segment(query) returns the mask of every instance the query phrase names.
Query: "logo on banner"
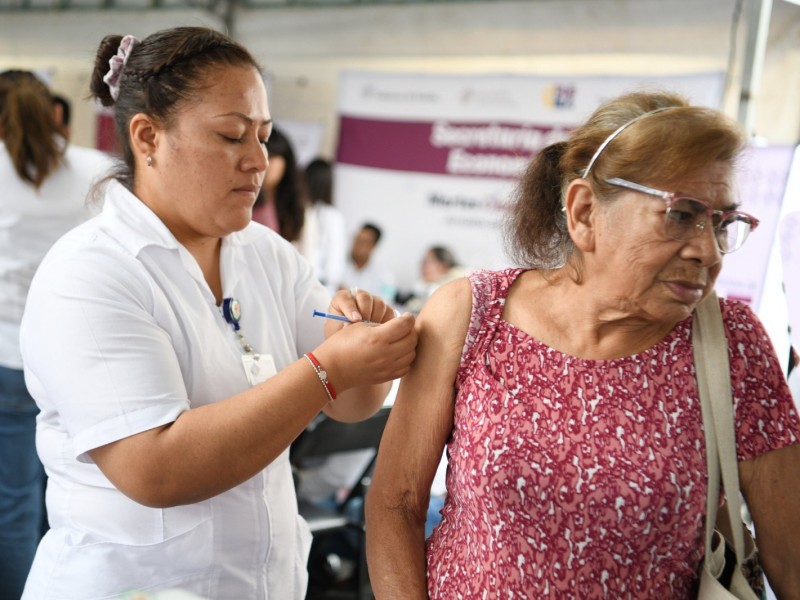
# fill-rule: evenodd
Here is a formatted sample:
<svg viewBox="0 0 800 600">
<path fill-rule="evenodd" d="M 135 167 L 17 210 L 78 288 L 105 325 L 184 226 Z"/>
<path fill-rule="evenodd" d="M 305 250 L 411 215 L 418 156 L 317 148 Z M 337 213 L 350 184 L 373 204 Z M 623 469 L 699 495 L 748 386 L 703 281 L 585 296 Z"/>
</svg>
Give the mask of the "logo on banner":
<svg viewBox="0 0 800 600">
<path fill-rule="evenodd" d="M 428 197 L 428 206 L 442 215 L 442 222 L 449 226 L 495 229 L 499 226 L 500 221 L 508 206 L 504 189 L 502 194 L 499 190 L 489 194 L 458 192 L 448 192 L 441 190 L 432 190 Z"/>
<path fill-rule="evenodd" d="M 546 107 L 558 109 L 570 109 L 574 108 L 575 102 L 576 89 L 574 85 L 554 85 L 545 87 L 543 94 L 543 102 Z"/>
<path fill-rule="evenodd" d="M 459 96 L 462 105 L 484 107 L 493 111 L 512 109 L 517 105 L 513 96 L 508 90 L 500 88 L 485 89 L 471 86 L 465 86 Z"/>
<path fill-rule="evenodd" d="M 382 102 L 393 102 L 431 104 L 436 104 L 440 102 L 440 96 L 434 92 L 430 91 L 402 90 L 394 90 L 382 89 L 373 84 L 367 84 L 362 90 L 362 97 Z"/>
</svg>

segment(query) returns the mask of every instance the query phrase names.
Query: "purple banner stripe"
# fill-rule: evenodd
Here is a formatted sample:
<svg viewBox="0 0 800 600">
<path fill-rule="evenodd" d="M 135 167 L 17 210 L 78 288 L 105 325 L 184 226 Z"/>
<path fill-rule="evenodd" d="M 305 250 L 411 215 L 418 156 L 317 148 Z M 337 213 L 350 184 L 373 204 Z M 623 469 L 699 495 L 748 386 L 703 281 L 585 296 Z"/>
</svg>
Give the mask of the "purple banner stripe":
<svg viewBox="0 0 800 600">
<path fill-rule="evenodd" d="M 366 119 L 342 116 L 340 120 L 339 145 L 337 152 L 337 162 L 381 169 L 460 176 L 474 176 L 504 178 L 517 177 L 535 153 L 548 144 L 564 136 L 564 131 L 550 127 L 492 123 L 456 123 L 443 120 L 418 122 Z"/>
<path fill-rule="evenodd" d="M 430 142 L 432 122 L 397 122 L 354 118 L 342 116 L 340 120 L 339 143 L 337 162 L 384 169 L 430 173 L 446 173 L 446 166 L 449 148 L 434 148 Z"/>
</svg>

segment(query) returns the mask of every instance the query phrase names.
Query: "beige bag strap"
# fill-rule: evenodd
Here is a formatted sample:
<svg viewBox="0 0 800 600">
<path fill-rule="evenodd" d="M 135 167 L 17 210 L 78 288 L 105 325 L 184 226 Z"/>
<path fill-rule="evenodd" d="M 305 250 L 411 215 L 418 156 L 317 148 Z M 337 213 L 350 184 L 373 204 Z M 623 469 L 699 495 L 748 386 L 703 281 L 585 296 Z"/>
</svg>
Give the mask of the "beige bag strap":
<svg viewBox="0 0 800 600">
<path fill-rule="evenodd" d="M 706 561 L 710 559 L 712 537 L 716 522 L 721 467 L 722 481 L 728 507 L 728 513 L 738 565 L 743 564 L 745 543 L 741 523 L 741 506 L 739 494 L 738 464 L 736 452 L 732 394 L 727 341 L 717 295 L 713 292 L 696 307 L 692 331 L 694 359 L 705 433 L 709 480 L 708 485 L 707 508 L 705 539 Z"/>
</svg>

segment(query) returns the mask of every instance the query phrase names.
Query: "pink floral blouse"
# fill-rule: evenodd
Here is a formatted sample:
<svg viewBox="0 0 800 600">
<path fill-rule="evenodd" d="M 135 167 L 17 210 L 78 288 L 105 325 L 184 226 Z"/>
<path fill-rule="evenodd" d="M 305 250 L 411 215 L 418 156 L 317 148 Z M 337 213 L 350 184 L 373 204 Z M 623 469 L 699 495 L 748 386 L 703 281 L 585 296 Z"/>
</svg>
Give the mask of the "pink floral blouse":
<svg viewBox="0 0 800 600">
<path fill-rule="evenodd" d="M 481 271 L 470 276 L 473 290 L 472 316 L 457 378 L 454 427 L 448 446 L 447 498 L 442 521 L 428 541 L 428 588 L 431 599 L 528 598 L 689 598 L 702 554 L 706 488 L 705 444 L 691 347 L 691 318 L 680 323 L 662 341 L 637 355 L 611 360 L 586 360 L 566 355 L 537 341 L 501 318 L 507 290 L 523 270 L 515 269 L 497 272 Z M 764 328 L 744 304 L 722 300 L 721 305 L 729 339 L 739 459 L 744 460 L 798 442 L 800 425 L 787 385 Z"/>
</svg>

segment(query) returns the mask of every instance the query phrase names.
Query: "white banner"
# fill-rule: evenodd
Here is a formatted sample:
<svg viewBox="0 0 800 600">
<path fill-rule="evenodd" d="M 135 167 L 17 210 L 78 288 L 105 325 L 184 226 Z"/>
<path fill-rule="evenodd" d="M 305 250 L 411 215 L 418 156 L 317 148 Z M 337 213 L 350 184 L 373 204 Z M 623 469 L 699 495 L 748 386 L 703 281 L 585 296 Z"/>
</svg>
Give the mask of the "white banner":
<svg viewBox="0 0 800 600">
<path fill-rule="evenodd" d="M 788 214 L 781 220 L 779 235 L 781 250 L 783 270 L 783 281 L 788 311 L 788 320 L 791 331 L 791 343 L 800 353 L 800 210 Z"/>
<path fill-rule="evenodd" d="M 751 147 L 741 166 L 738 179 L 738 192 L 742 210 L 750 213 L 761 221 L 757 229 L 751 233 L 743 247 L 734 253 L 725 256 L 722 270 L 715 287 L 720 295 L 740 300 L 748 304 L 758 312 L 765 292 L 764 288 L 769 264 L 776 238 L 776 233 L 789 174 L 792 164 L 794 148 L 790 146 Z M 771 294 L 780 291 L 770 290 Z"/>
<path fill-rule="evenodd" d="M 310 161 L 321 156 L 322 141 L 325 129 L 323 121 L 307 121 L 284 119 L 276 119 L 275 124 L 287 137 L 290 141 L 294 152 L 298 168 L 303 170 Z"/>
<path fill-rule="evenodd" d="M 340 129 L 334 199 L 346 216 L 351 236 L 365 222 L 373 222 L 385 232 L 378 249 L 379 258 L 393 270 L 400 289 L 409 289 L 419 277 L 421 259 L 429 246 L 442 245 L 451 249 L 461 264 L 469 268 L 498 268 L 508 265 L 501 237 L 500 222 L 517 176 L 535 153 L 582 123 L 603 100 L 636 89 L 664 88 L 684 94 L 695 104 L 719 107 L 723 81 L 722 72 L 650 79 L 643 77 L 543 77 L 504 75 L 485 76 L 396 74 L 348 72 L 341 77 L 339 92 Z"/>
</svg>

